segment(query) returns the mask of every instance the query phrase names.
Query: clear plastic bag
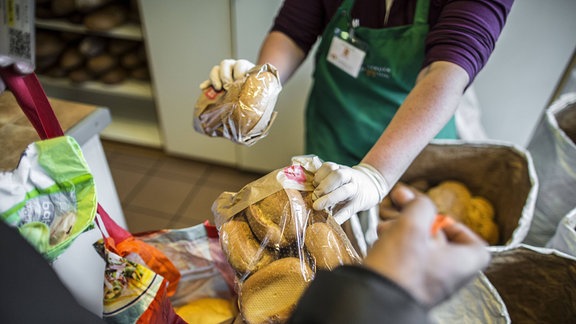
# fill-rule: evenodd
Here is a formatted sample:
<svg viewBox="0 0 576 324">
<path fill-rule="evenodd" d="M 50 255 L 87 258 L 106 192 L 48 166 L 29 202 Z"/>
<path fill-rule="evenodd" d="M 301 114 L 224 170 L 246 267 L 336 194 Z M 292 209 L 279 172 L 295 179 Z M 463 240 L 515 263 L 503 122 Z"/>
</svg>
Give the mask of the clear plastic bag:
<svg viewBox="0 0 576 324">
<path fill-rule="evenodd" d="M 282 89 L 276 69 L 271 64 L 257 65 L 249 71 L 245 77 L 224 85 L 224 90 L 218 92 L 211 86 L 204 89 L 195 106 L 193 124 L 196 131 L 209 136 L 226 138 L 236 143 L 249 146 L 266 136 L 277 114 L 274 110 L 278 95 Z"/>
<path fill-rule="evenodd" d="M 222 193 L 215 202 L 212 208 L 219 231 L 221 245 L 228 261 L 236 273 L 236 287 L 240 312 L 245 323 L 281 323 L 287 320 L 303 292 L 319 270 L 331 270 L 342 264 L 355 264 L 360 262 L 360 258 L 340 226 L 334 220 L 329 212 L 312 210 L 312 181 L 314 173 L 321 164 L 320 160 L 314 156 L 299 156 L 293 158 L 292 165 L 276 170 L 245 186 L 238 193 L 226 192 Z"/>
</svg>

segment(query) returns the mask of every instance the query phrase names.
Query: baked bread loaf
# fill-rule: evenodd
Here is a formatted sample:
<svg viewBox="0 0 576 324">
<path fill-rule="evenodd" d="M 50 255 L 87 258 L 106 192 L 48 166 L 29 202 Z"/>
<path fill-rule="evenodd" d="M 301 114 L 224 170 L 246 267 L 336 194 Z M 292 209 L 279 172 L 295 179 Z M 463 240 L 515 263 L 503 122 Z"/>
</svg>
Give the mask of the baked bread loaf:
<svg viewBox="0 0 576 324">
<path fill-rule="evenodd" d="M 87 62 L 86 66 L 89 71 L 95 75 L 101 75 L 115 68 L 118 64 L 118 58 L 106 53 L 104 53 L 99 55 L 89 58 Z"/>
<path fill-rule="evenodd" d="M 467 187 L 462 182 L 447 180 L 430 189 L 427 193 L 436 206 L 440 214 L 448 215 L 468 226 L 473 231 L 484 239 L 490 245 L 494 245 L 498 243 L 499 239 L 499 231 L 498 226 L 495 222 L 495 210 L 491 203 L 483 197 L 472 195 Z"/>
<path fill-rule="evenodd" d="M 252 275 L 242 284 L 239 295 L 239 305 L 241 313 L 245 321 L 250 324 L 269 323 L 283 323 L 289 318 L 302 294 L 312 279 L 313 273 L 307 265 L 301 263 L 299 258 L 288 257 L 274 261 Z"/>
<path fill-rule="evenodd" d="M 299 191 L 292 189 L 283 189 L 249 206 L 246 210 L 246 217 L 251 228 L 255 235 L 261 243 L 274 248 L 280 248 L 288 246 L 296 241 L 298 233 L 302 233 L 302 229 L 305 221 L 305 204 Z"/>
<path fill-rule="evenodd" d="M 236 217 L 226 222 L 221 226 L 220 233 L 220 240 L 223 251 L 231 267 L 242 277 L 256 271 L 275 260 L 274 254 L 259 243 L 255 238 L 249 226 L 244 217 Z"/>
<path fill-rule="evenodd" d="M 237 108 L 232 111 L 232 119 L 237 126 L 240 134 L 246 134 L 250 133 L 266 113 L 273 111 L 269 107 L 274 107 L 277 97 L 277 89 L 281 87 L 278 78 L 271 72 L 265 70 L 259 71 L 249 72 L 244 83 L 241 88 L 239 95 Z"/>
<path fill-rule="evenodd" d="M 499 229 L 497 225 L 494 221 L 495 213 L 493 206 L 488 200 L 482 197 L 475 196 L 471 199 L 468 210 L 468 215 L 464 222 L 469 227 L 477 233 L 491 245 L 497 244 L 499 240 Z"/>
<path fill-rule="evenodd" d="M 127 21 L 128 17 L 128 12 L 127 7 L 119 3 L 112 3 L 112 4 L 104 6 L 93 11 L 88 14 L 84 17 L 84 24 L 87 29 L 97 31 L 107 31 L 111 29 L 119 26 L 123 24 Z"/>
<path fill-rule="evenodd" d="M 195 105 L 194 118 L 194 127 L 196 131 L 212 137 L 223 137 L 232 140 L 233 142 L 250 146 L 260 139 L 266 136 L 277 114 L 274 110 L 277 98 L 282 88 L 275 68 L 270 63 L 256 66 L 247 72 L 245 77 L 224 85 L 225 91 L 216 91 L 210 86 L 205 87 Z"/>
<path fill-rule="evenodd" d="M 452 181 L 448 180 L 440 183 L 440 184 L 430 189 L 427 193 L 430 198 L 434 201 L 439 213 L 450 216 L 459 221 L 463 222 L 467 215 L 468 204 L 471 198 L 471 195 L 467 187 L 463 184 L 457 181 Z"/>
<path fill-rule="evenodd" d="M 335 230 L 327 223 L 318 222 L 310 225 L 307 227 L 304 241 L 306 249 L 310 254 L 315 264 L 317 270 L 331 270 L 340 265 L 353 263 L 352 259 L 348 250 L 347 250 L 344 238 L 340 235 L 341 233 Z"/>
</svg>

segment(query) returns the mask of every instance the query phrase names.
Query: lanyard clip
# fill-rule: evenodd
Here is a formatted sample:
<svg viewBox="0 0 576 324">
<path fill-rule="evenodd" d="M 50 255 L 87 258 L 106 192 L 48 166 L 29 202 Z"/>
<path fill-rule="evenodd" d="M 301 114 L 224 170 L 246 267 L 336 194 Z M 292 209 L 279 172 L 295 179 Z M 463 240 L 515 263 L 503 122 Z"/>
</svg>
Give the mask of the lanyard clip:
<svg viewBox="0 0 576 324">
<path fill-rule="evenodd" d="M 357 41 L 355 37 L 355 30 L 358 26 L 359 28 L 359 19 L 357 18 L 353 19 L 352 19 L 351 23 L 351 27 L 349 29 L 349 33 L 351 42 L 354 43 Z"/>
</svg>

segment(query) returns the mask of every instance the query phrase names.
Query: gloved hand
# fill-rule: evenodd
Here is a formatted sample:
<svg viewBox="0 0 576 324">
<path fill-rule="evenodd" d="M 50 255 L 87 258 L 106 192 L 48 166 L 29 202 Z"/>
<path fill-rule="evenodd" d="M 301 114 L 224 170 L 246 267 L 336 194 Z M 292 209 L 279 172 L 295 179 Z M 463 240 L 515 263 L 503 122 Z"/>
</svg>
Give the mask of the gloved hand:
<svg viewBox="0 0 576 324">
<path fill-rule="evenodd" d="M 221 61 L 219 65 L 214 66 L 211 70 L 209 75 L 209 79 L 205 81 L 200 84 L 200 88 L 203 89 L 211 84 L 216 91 L 220 91 L 225 85 L 241 78 L 245 76 L 250 69 L 255 66 L 255 64 L 243 59 L 236 60 L 232 59 L 226 59 Z"/>
<path fill-rule="evenodd" d="M 383 176 L 375 168 L 370 165 L 365 163 L 361 163 L 353 167 L 341 165 L 331 162 L 325 162 L 318 170 L 315 174 L 314 181 L 315 189 L 313 195 L 316 199 L 312 207 L 316 210 L 323 210 L 338 206 L 333 215 L 336 221 L 341 224 L 347 220 L 354 214 L 360 211 L 367 210 L 379 204 L 383 198 L 387 195 L 390 188 Z"/>
<path fill-rule="evenodd" d="M 12 58 L 4 55 L 0 55 L 0 68 L 6 68 L 12 65 L 15 71 L 22 74 L 28 74 L 34 72 L 34 66 L 24 61 L 15 60 Z M 0 94 L 6 89 L 5 83 L 0 76 Z"/>
</svg>

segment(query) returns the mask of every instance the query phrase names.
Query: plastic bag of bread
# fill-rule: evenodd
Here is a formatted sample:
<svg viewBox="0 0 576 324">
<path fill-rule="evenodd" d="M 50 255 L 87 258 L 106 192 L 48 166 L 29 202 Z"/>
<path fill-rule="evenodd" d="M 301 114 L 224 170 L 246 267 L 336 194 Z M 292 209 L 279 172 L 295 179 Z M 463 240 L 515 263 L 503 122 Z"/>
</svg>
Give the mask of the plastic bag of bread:
<svg viewBox="0 0 576 324">
<path fill-rule="evenodd" d="M 311 195 L 313 188 L 312 179 L 321 162 L 315 155 L 293 157 L 291 165 L 274 171 L 248 184 L 236 193 L 224 192 L 217 198 L 212 207 L 223 251 L 236 274 L 236 288 L 240 315 L 245 323 L 283 323 L 288 319 L 305 289 L 320 269 L 330 270 L 340 265 L 359 263 L 360 259 L 341 227 L 335 222 L 330 213 L 313 211 Z"/>
<path fill-rule="evenodd" d="M 212 86 L 202 89 L 202 93 L 196 102 L 193 121 L 194 128 L 198 132 L 213 137 L 224 137 L 236 143 L 250 146 L 267 135 L 277 113 L 274 109 L 278 95 L 282 89 L 276 68 L 269 64 L 254 66 L 245 77 L 224 85 L 224 90 L 217 92 Z"/>
</svg>

